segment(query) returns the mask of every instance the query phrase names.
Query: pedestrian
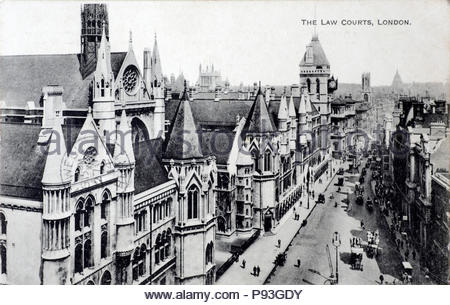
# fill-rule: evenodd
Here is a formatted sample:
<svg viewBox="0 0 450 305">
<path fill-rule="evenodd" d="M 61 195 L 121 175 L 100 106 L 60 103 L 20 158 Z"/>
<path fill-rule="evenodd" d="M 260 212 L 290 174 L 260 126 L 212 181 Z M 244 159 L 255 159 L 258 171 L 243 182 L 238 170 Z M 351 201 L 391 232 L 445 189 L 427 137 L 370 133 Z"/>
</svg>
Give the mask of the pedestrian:
<svg viewBox="0 0 450 305">
<path fill-rule="evenodd" d="M 382 284 L 384 283 L 384 277 L 382 273 L 379 277 L 381 285 Z"/>
<path fill-rule="evenodd" d="M 255 277 L 257 273 L 257 269 L 255 265 L 253 268 L 253 274 Z"/>
<path fill-rule="evenodd" d="M 257 275 L 259 278 L 260 270 L 259 264 L 256 268 Z"/>
<path fill-rule="evenodd" d="M 242 268 L 245 269 L 246 261 L 247 260 L 243 259 L 242 264 Z"/>
</svg>

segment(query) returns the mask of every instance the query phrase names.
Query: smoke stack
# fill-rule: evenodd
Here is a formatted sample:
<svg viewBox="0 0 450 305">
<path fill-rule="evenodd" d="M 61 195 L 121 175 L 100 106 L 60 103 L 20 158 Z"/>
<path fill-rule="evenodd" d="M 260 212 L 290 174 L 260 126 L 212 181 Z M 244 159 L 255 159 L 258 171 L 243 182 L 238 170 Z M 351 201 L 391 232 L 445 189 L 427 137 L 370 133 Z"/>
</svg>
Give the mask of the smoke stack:
<svg viewBox="0 0 450 305">
<path fill-rule="evenodd" d="M 53 128 L 57 120 L 60 120 L 60 125 L 62 122 L 62 112 L 64 108 L 64 105 L 62 97 L 63 93 L 63 86 L 47 86 L 43 87 L 42 91 L 44 103 L 43 119 L 42 124 L 42 128 Z"/>
</svg>

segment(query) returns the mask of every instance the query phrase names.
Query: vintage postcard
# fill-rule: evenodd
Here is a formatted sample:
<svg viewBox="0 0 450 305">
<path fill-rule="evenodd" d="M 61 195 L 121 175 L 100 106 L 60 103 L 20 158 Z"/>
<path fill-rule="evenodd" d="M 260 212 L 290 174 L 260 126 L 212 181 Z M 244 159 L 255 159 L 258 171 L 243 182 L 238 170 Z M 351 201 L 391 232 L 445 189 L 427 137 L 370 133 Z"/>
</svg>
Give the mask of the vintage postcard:
<svg viewBox="0 0 450 305">
<path fill-rule="evenodd" d="M 376 285 L 441 285 L 449 282 L 449 112 L 448 89 L 449 57 L 449 2 L 437 1 L 131 1 L 90 2 L 64 1 L 1 1 L 0 6 L 0 284 L 13 285 Z M 302 291 L 294 286 L 283 286 L 276 298 L 298 300 Z M 185 289 L 182 295 L 167 299 L 194 299 L 199 296 Z M 262 299 L 272 299 L 266 290 L 252 292 Z"/>
</svg>

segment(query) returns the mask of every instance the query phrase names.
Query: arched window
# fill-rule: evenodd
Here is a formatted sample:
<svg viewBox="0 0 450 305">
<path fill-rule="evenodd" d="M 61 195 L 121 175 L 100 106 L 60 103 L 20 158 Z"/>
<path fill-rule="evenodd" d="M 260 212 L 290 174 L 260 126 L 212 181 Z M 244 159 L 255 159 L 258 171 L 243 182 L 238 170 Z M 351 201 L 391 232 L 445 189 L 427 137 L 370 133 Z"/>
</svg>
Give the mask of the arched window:
<svg viewBox="0 0 450 305">
<path fill-rule="evenodd" d="M 132 271 L 133 281 L 138 280 L 139 276 L 139 264 L 140 256 L 141 256 L 139 247 L 137 247 L 134 252 L 132 262 Z"/>
<path fill-rule="evenodd" d="M 101 258 L 106 258 L 108 255 L 108 234 L 105 230 L 101 235 Z"/>
<path fill-rule="evenodd" d="M 74 218 L 75 222 L 75 231 L 80 231 L 83 226 L 83 202 L 80 200 L 77 204 L 76 206 Z"/>
<path fill-rule="evenodd" d="M 147 251 L 146 244 L 142 244 L 140 250 L 140 254 L 139 271 L 139 275 L 142 276 L 146 273 L 146 253 Z"/>
<path fill-rule="evenodd" d="M 80 177 L 80 170 L 78 167 L 75 171 L 74 178 L 74 182 L 78 182 Z"/>
<path fill-rule="evenodd" d="M 104 97 L 105 92 L 104 91 L 105 83 L 103 77 L 101 80 L 100 90 L 101 88 L 101 97 Z"/>
<path fill-rule="evenodd" d="M 111 283 L 111 275 L 109 271 L 105 271 L 103 275 L 102 276 L 100 284 L 103 285 L 110 285 Z"/>
<path fill-rule="evenodd" d="M 85 241 L 84 246 L 84 267 L 91 267 L 92 263 L 92 254 L 91 239 L 90 241 L 89 239 Z"/>
<path fill-rule="evenodd" d="M 106 219 L 108 218 L 109 214 L 109 208 L 111 199 L 110 194 L 107 190 L 103 194 L 100 208 L 101 212 L 101 219 L 107 220 Z"/>
<path fill-rule="evenodd" d="M 163 231 L 161 241 L 160 248 L 159 246 L 160 261 L 164 261 L 166 257 L 165 256 L 165 250 L 164 246 L 167 241 L 166 231 Z"/>
<path fill-rule="evenodd" d="M 6 236 L 7 232 L 7 223 L 6 218 L 4 214 L 0 212 L 0 235 L 5 234 Z"/>
<path fill-rule="evenodd" d="M 92 198 L 93 197 L 88 197 L 85 204 L 84 223 L 84 227 L 89 227 L 92 225 L 93 215 L 94 204 Z"/>
<path fill-rule="evenodd" d="M 105 167 L 105 163 L 103 160 L 100 165 L 100 175 L 104 174 Z"/>
<path fill-rule="evenodd" d="M 306 81 L 307 85 L 307 90 L 309 94 L 311 91 L 311 80 L 308 78 Z"/>
<path fill-rule="evenodd" d="M 154 253 L 155 260 L 155 264 L 159 264 L 160 259 L 159 253 L 159 249 L 161 245 L 161 234 L 158 234 L 157 238 L 156 239 Z"/>
<path fill-rule="evenodd" d="M 89 280 L 86 285 L 95 285 L 95 283 L 91 280 Z"/>
<path fill-rule="evenodd" d="M 83 253 L 82 246 L 83 245 L 79 244 L 75 247 L 75 273 L 82 272 L 83 270 Z"/>
<path fill-rule="evenodd" d="M 188 219 L 193 219 L 198 218 L 198 211 L 199 195 L 199 191 L 197 187 L 193 185 L 189 188 L 188 193 Z"/>
<path fill-rule="evenodd" d="M 0 274 L 7 274 L 7 263 L 6 248 L 4 245 L 0 245 Z"/>
<path fill-rule="evenodd" d="M 172 236 L 170 228 L 169 230 L 168 228 L 166 237 L 165 252 L 165 256 L 168 257 L 171 255 L 171 250 Z"/>
<path fill-rule="evenodd" d="M 213 242 L 211 242 L 207 245 L 206 250 L 206 264 L 212 263 L 213 261 Z"/>
<path fill-rule="evenodd" d="M 259 170 L 259 154 L 257 150 L 255 149 L 256 150 L 252 150 L 251 153 L 254 163 L 254 170 L 257 171 Z"/>
<path fill-rule="evenodd" d="M 267 171 L 271 171 L 271 157 L 272 159 L 271 153 L 268 149 L 265 153 L 264 162 L 264 170 Z"/>
<path fill-rule="evenodd" d="M 320 80 L 318 79 L 316 79 L 316 93 L 319 94 L 320 94 Z"/>
</svg>

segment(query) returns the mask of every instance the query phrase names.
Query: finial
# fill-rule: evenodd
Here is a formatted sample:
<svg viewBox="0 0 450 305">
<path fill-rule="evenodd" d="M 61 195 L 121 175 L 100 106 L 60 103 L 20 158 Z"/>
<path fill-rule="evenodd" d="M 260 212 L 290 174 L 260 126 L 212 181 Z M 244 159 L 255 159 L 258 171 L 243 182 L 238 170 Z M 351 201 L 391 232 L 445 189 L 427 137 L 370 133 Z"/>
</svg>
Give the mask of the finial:
<svg viewBox="0 0 450 305">
<path fill-rule="evenodd" d="M 91 114 L 92 112 L 92 108 L 90 105 L 88 108 L 88 114 Z"/>
<path fill-rule="evenodd" d="M 188 81 L 184 80 L 184 90 L 188 89 L 187 88 L 187 82 Z"/>
<path fill-rule="evenodd" d="M 157 34 L 155 30 L 154 35 L 155 43 L 157 39 Z"/>
<path fill-rule="evenodd" d="M 132 42 L 132 32 L 130 29 L 129 34 L 129 43 L 131 46 Z"/>
<path fill-rule="evenodd" d="M 261 81 L 259 81 L 259 89 L 261 89 Z"/>
</svg>

